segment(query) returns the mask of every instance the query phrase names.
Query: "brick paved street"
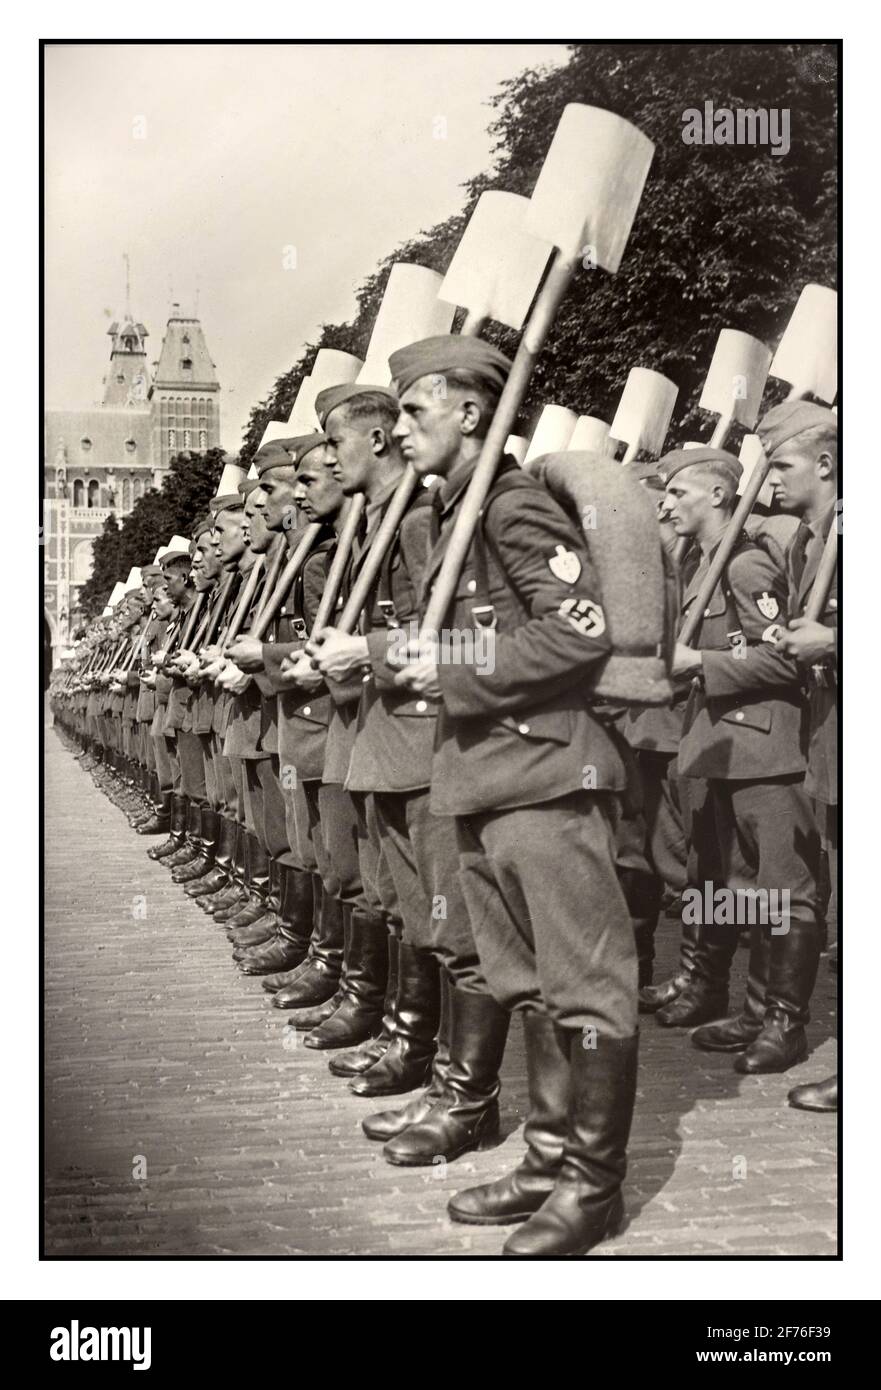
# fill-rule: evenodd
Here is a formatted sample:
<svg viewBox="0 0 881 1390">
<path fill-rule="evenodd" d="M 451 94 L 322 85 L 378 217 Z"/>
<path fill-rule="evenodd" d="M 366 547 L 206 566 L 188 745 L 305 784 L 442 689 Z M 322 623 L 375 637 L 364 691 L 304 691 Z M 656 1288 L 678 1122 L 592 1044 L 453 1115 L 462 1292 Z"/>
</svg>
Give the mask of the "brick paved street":
<svg viewBox="0 0 881 1390">
<path fill-rule="evenodd" d="M 361 1134 L 359 1119 L 377 1103 L 359 1100 L 328 1073 L 326 1055 L 282 1049 L 283 1016 L 272 1012 L 258 980 L 244 980 L 231 961 L 226 935 L 172 884 L 167 870 L 145 858 L 147 845 L 47 729 L 45 1015 L 46 1253 L 53 1256 L 248 1255 L 485 1255 L 499 1252 L 505 1230 L 455 1226 L 443 1215 L 447 1196 L 462 1184 L 500 1175 L 520 1154 L 525 1088 L 519 1028 L 513 1030 L 504 1072 L 502 1147 L 451 1164 L 446 1171 L 393 1169 Z M 627 1200 L 629 1226 L 597 1255 L 831 1255 L 835 1253 L 835 1118 L 791 1111 L 785 1092 L 798 1081 L 822 1078 L 835 1068 L 835 984 L 823 961 L 814 1002 L 809 1061 L 783 1077 L 737 1078 L 729 1058 L 698 1053 L 685 1038 L 645 1021 Z M 659 968 L 665 974 L 674 952 L 675 924 L 664 924 Z M 740 998 L 745 953 L 739 951 L 735 998 Z"/>
</svg>

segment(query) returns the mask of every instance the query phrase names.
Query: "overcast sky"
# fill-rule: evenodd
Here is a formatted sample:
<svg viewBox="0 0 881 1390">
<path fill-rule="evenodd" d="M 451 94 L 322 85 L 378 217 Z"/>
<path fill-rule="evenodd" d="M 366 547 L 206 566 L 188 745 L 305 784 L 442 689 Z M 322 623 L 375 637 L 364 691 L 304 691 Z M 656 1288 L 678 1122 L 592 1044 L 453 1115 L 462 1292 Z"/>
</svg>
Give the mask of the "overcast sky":
<svg viewBox="0 0 881 1390">
<path fill-rule="evenodd" d="M 124 311 L 124 251 L 131 256 L 132 312 L 149 328 L 148 357 L 156 359 L 172 299 L 192 313 L 198 290 L 199 312 L 222 386 L 222 433 L 225 446 L 237 448 L 250 408 L 293 361 L 321 323 L 352 317 L 355 287 L 398 242 L 461 209 L 463 181 L 489 166 L 488 100 L 500 81 L 529 66 L 566 61 L 562 45 L 228 45 L 53 46 L 46 51 L 46 399 L 48 408 L 81 408 L 100 399 L 110 344 L 105 330 Z"/>
</svg>

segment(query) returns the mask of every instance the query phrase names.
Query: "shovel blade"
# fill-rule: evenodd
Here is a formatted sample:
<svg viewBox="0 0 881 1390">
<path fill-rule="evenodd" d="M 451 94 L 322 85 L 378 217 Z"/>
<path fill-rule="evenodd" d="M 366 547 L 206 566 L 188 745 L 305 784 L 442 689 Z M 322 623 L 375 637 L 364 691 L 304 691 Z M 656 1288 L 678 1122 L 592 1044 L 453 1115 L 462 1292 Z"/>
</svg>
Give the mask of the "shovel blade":
<svg viewBox="0 0 881 1390">
<path fill-rule="evenodd" d="M 837 292 L 816 284 L 809 284 L 803 289 L 771 364 L 770 375 L 790 384 L 793 394 L 802 395 L 810 394 L 827 403 L 834 401 L 837 390 Z"/>
<path fill-rule="evenodd" d="M 623 441 L 631 448 L 643 450 L 654 455 L 660 455 L 667 434 L 678 394 L 678 387 L 672 381 L 656 371 L 639 367 L 631 369 L 614 418 L 610 427 L 610 434 L 614 440 Z"/>
<path fill-rule="evenodd" d="M 732 418 L 750 431 L 756 423 L 773 354 L 765 344 L 751 335 L 737 330 L 723 329 L 720 333 L 699 403 L 699 407 L 725 418 Z"/>
<path fill-rule="evenodd" d="M 553 248 L 549 242 L 538 240 L 524 229 L 530 201 L 521 195 L 491 189 L 480 195 L 439 290 L 439 299 L 445 303 L 463 307 L 477 319 L 490 318 L 518 330 L 522 328 Z"/>
<path fill-rule="evenodd" d="M 566 105 L 532 195 L 526 229 L 534 236 L 556 245 L 568 259 L 582 257 L 586 267 L 600 266 L 610 273 L 618 272 L 654 152 L 653 142 L 627 120 L 601 108 L 574 103 Z"/>
<path fill-rule="evenodd" d="M 393 265 L 373 329 L 364 364 L 357 378 L 359 384 L 389 386 L 391 379 L 388 361 L 391 354 L 400 348 L 424 338 L 450 332 L 456 308 L 437 299 L 443 277 L 424 267 L 402 262 Z"/>
</svg>

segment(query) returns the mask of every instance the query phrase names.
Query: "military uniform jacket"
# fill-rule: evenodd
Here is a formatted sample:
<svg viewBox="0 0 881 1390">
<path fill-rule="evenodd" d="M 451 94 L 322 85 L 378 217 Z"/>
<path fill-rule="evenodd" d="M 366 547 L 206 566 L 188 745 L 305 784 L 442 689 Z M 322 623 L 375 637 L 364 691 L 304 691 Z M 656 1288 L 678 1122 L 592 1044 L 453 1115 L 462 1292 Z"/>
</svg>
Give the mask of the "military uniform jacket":
<svg viewBox="0 0 881 1390">
<path fill-rule="evenodd" d="M 789 618 L 786 576 L 770 553 L 753 538 L 743 535 L 739 538 L 720 583 L 710 601 L 694 644 L 703 654 L 703 674 L 694 681 L 686 709 L 678 769 L 683 775 L 725 780 L 764 780 L 805 771 L 803 702 L 797 667 L 776 648 L 776 637 Z M 713 555 L 703 557 L 687 587 L 682 600 L 682 617 L 686 618 Z"/>
<path fill-rule="evenodd" d="M 808 794 L 827 805 L 838 805 L 838 729 L 837 656 L 814 666 L 805 676 L 808 707 L 808 772 L 805 785 Z M 806 527 L 799 529 L 787 553 L 787 572 L 790 590 L 791 613 L 803 616 L 811 595 L 824 544 L 832 525 L 837 523 L 836 509 L 833 503 L 818 523 L 816 537 L 811 538 Z M 824 626 L 838 629 L 838 577 L 836 571 L 821 620 Z"/>
<path fill-rule="evenodd" d="M 278 726 L 278 751 L 281 764 L 295 767 L 300 781 L 321 780 L 324 766 L 327 732 L 331 709 L 331 698 L 325 687 L 313 692 L 306 692 L 292 687 L 280 676 L 283 659 L 301 651 L 312 629 L 324 589 L 328 564 L 336 541 L 332 527 L 321 533 L 294 582 L 278 615 L 275 640 L 263 644 L 265 674 L 277 694 Z"/>
<path fill-rule="evenodd" d="M 151 618 L 149 624 L 140 661 L 141 671 L 149 669 L 152 655 L 162 647 L 166 625 L 164 620 Z M 136 718 L 139 722 L 151 723 L 155 712 L 156 703 L 154 689 L 140 682 L 137 704 Z"/>
<path fill-rule="evenodd" d="M 364 685 L 363 675 L 357 673 L 344 682 L 331 682 L 329 687 L 332 703 L 329 721 L 322 779 L 327 783 L 345 785 L 358 727 L 358 712 Z M 357 538 L 340 587 L 340 608 L 344 605 L 369 551 L 371 539 L 377 529 L 398 485 L 398 478 L 388 484 L 369 524 L 364 518 L 365 531 Z"/>
<path fill-rule="evenodd" d="M 195 686 L 190 708 L 192 724 L 192 731 L 198 735 L 206 735 L 211 733 L 214 726 L 215 705 L 219 692 L 212 682 L 203 679 Z M 206 592 L 204 603 L 205 614 L 210 623 L 220 599 L 222 583 L 216 578 L 212 590 Z M 204 621 L 200 618 L 199 625 Z"/>
<path fill-rule="evenodd" d="M 261 691 L 253 679 L 241 694 L 225 693 L 227 705 L 225 739 L 223 749 L 224 755 L 252 759 L 265 757 L 269 755 L 261 746 L 261 736 L 263 729 L 263 712 Z M 248 551 L 243 558 L 244 563 L 240 569 L 240 586 L 246 583 L 249 572 L 256 560 L 256 554 Z M 228 611 L 230 615 L 234 612 L 241 588 L 239 586 Z M 259 597 L 260 589 L 258 584 L 251 610 L 252 615 Z"/>
<path fill-rule="evenodd" d="M 581 534 L 547 490 L 506 458 L 490 493 L 443 626 L 454 635 L 494 622 L 486 661 L 440 661 L 438 671 L 443 703 L 438 719 L 432 774 L 431 807 L 437 814 L 460 815 L 543 803 L 582 789 L 621 792 L 625 786 L 625 770 L 613 742 L 590 707 L 588 687 L 592 668 L 611 652 L 598 581 Z M 427 562 L 422 599 L 423 612 L 446 550 L 458 506 L 474 468 L 456 469 L 438 494 L 437 539 Z"/>
<path fill-rule="evenodd" d="M 363 684 L 355 738 L 348 769 L 347 790 L 410 793 L 430 786 L 437 705 L 394 685 L 397 668 L 389 664 L 390 644 L 404 645 L 412 632 L 418 629 L 419 597 L 431 542 L 434 496 L 421 487 L 417 492 L 388 551 L 363 624 L 370 655 L 372 678 Z"/>
</svg>

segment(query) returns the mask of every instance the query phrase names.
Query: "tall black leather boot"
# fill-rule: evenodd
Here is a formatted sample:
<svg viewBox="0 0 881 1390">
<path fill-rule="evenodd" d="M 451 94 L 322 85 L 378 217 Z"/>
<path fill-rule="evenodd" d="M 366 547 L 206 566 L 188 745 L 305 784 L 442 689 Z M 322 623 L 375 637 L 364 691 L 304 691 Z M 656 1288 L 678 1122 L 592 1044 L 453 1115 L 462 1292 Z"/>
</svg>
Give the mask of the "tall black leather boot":
<svg viewBox="0 0 881 1390">
<path fill-rule="evenodd" d="M 679 995 L 655 1014 L 657 1020 L 663 1027 L 689 1027 L 723 1018 L 727 1013 L 729 997 L 728 990 L 731 963 L 737 948 L 739 931 L 737 926 L 727 926 L 712 923 L 699 925 L 692 976 Z"/>
<path fill-rule="evenodd" d="M 636 1092 L 638 1036 L 622 1039 L 607 1038 L 600 1034 L 595 1048 L 583 1048 L 580 1034 L 569 1030 L 560 1041 L 561 1051 L 568 1052 L 570 1077 L 569 1112 L 562 1157 L 553 1190 L 538 1210 L 510 1236 L 503 1249 L 504 1256 L 533 1257 L 580 1256 L 620 1229 L 624 1215 L 621 1187 L 626 1173 L 628 1144 Z"/>
<path fill-rule="evenodd" d="M 361 1096 L 389 1095 L 405 1093 L 423 1086 L 429 1078 L 440 1014 L 440 973 L 437 960 L 431 951 L 417 949 L 402 941 L 399 948 L 398 986 L 395 1035 L 388 1049 L 376 1063 L 349 1083 L 349 1090 Z"/>
<path fill-rule="evenodd" d="M 161 791 L 159 785 L 158 775 L 145 768 L 143 768 L 143 793 L 144 803 L 140 811 L 130 816 L 130 822 L 135 830 L 148 822 L 156 813 L 161 804 Z"/>
<path fill-rule="evenodd" d="M 198 857 L 200 851 L 201 825 L 201 804 L 190 798 L 186 798 L 188 802 L 187 815 L 187 826 L 185 842 L 177 852 L 166 859 L 166 867 L 174 868 L 178 865 L 190 863 Z"/>
<path fill-rule="evenodd" d="M 450 994 L 452 986 L 447 972 L 441 966 L 440 973 L 440 1017 L 430 1081 L 426 1089 L 413 1096 L 403 1107 L 373 1113 L 362 1121 L 362 1130 L 369 1139 L 383 1143 L 399 1134 L 411 1125 L 421 1123 L 431 1111 L 435 1102 L 443 1093 L 450 1060 Z M 391 1038 L 393 1042 L 396 1026 L 396 1019 L 392 1019 Z"/>
<path fill-rule="evenodd" d="M 663 897 L 663 885 L 654 875 L 631 869 L 618 869 L 618 878 L 626 900 L 636 943 L 638 963 L 638 983 L 640 987 L 651 985 L 655 952 L 654 940 Z"/>
<path fill-rule="evenodd" d="M 242 906 L 247 900 L 248 894 L 246 887 L 247 871 L 247 832 L 243 824 L 233 820 L 234 827 L 232 857 L 229 873 L 229 882 L 214 893 L 206 895 L 204 900 L 200 897 L 196 902 L 216 918 L 218 914 L 236 905 Z"/>
<path fill-rule="evenodd" d="M 351 1047 L 377 1034 L 381 1028 L 389 957 L 389 929 L 383 914 L 352 908 L 349 925 L 350 943 L 347 954 L 342 995 L 339 1005 L 332 1015 L 305 1037 L 305 1047 L 316 1050 Z"/>
<path fill-rule="evenodd" d="M 699 927 L 692 923 L 682 923 L 679 958 L 676 971 L 673 976 L 657 985 L 647 985 L 639 989 L 638 1006 L 640 1013 L 653 1013 L 669 1004 L 681 994 L 692 978 L 698 939 Z"/>
<path fill-rule="evenodd" d="M 217 812 L 208 805 L 202 805 L 200 816 L 199 855 L 188 864 L 174 869 L 172 873 L 173 882 L 188 883 L 201 878 L 208 874 L 213 866 L 218 845 L 219 827 L 219 818 Z"/>
<path fill-rule="evenodd" d="M 820 928 L 816 922 L 790 921 L 788 933 L 771 937 L 769 974 L 765 998 L 766 1008 L 761 1031 L 735 1062 L 735 1070 L 743 1074 L 759 1074 L 785 1071 L 807 1057 L 806 1023 L 810 1020 L 809 1003 L 815 983 L 820 954 Z"/>
<path fill-rule="evenodd" d="M 246 831 L 246 848 L 245 852 L 247 900 L 241 908 L 233 910 L 225 910 L 215 914 L 216 920 L 225 924 L 232 928 L 249 925 L 257 921 L 266 914 L 266 901 L 269 888 L 269 855 L 253 833 Z"/>
<path fill-rule="evenodd" d="M 288 943 L 291 965 L 283 970 L 264 975 L 261 980 L 262 988 L 271 994 L 291 983 L 305 966 L 313 936 L 319 931 L 323 888 L 319 876 L 286 865 L 283 873 L 281 907 L 279 914 L 277 933 Z"/>
<path fill-rule="evenodd" d="M 747 984 L 743 1007 L 740 1015 L 696 1028 L 691 1036 L 691 1043 L 702 1050 L 724 1052 L 743 1052 L 761 1031 L 766 1007 L 766 993 L 770 964 L 772 939 L 769 924 L 754 923 L 750 930 L 750 953 Z"/>
<path fill-rule="evenodd" d="M 305 958 L 294 970 L 292 981 L 273 995 L 273 1007 L 285 1010 L 310 1007 L 321 1004 L 333 997 L 336 992 L 342 971 L 343 957 L 343 904 L 322 890 L 317 894 L 318 910 L 318 922 Z"/>
<path fill-rule="evenodd" d="M 787 1097 L 789 1105 L 794 1108 L 826 1113 L 838 1111 L 838 1078 L 837 1074 L 817 1083 L 810 1083 L 797 1086 L 790 1090 Z"/>
<path fill-rule="evenodd" d="M 391 1044 L 395 1026 L 395 1007 L 398 985 L 398 968 L 400 939 L 395 931 L 391 931 L 388 940 L 388 969 L 381 1027 L 378 1034 L 365 1040 L 360 1046 L 352 1050 L 339 1053 L 329 1060 L 328 1067 L 333 1075 L 344 1077 L 359 1075 L 375 1064 Z"/>
<path fill-rule="evenodd" d="M 155 860 L 164 859 L 176 853 L 183 845 L 185 841 L 187 825 L 187 798 L 178 794 L 169 794 L 171 802 L 170 809 L 170 831 L 168 839 L 161 844 L 153 847 L 147 851 L 148 857 Z"/>
<path fill-rule="evenodd" d="M 346 978 L 350 963 L 354 964 L 353 953 L 352 915 L 353 911 L 351 904 L 341 903 L 343 944 L 342 967 L 335 992 L 329 999 L 304 1007 L 298 1007 L 291 1010 L 287 1025 L 289 1029 L 304 1032 L 310 1032 L 328 1019 L 341 1005 L 345 992 Z M 303 971 L 295 970 L 291 980 L 286 980 L 284 984 L 293 983 Z"/>
<path fill-rule="evenodd" d="M 136 833 L 143 835 L 168 834 L 171 829 L 171 818 L 173 794 L 170 790 L 165 792 L 159 791 L 157 803 L 152 816 L 136 826 Z"/>
<path fill-rule="evenodd" d="M 275 859 L 267 855 L 268 883 L 265 890 L 263 915 L 252 922 L 237 926 L 231 921 L 226 924 L 226 935 L 234 945 L 233 958 L 240 963 L 264 948 L 275 939 L 281 902 L 281 879 L 280 866 Z"/>
<path fill-rule="evenodd" d="M 274 924 L 273 937 L 263 944 L 241 953 L 233 953 L 245 975 L 266 975 L 290 969 L 302 962 L 308 948 L 301 934 L 305 916 L 311 904 L 311 883 L 307 875 L 289 869 L 285 871 L 276 865 L 276 879 L 278 898 L 271 897 L 269 903 Z M 281 915 L 283 911 L 294 914 L 287 920 Z"/>
<path fill-rule="evenodd" d="M 320 875 L 310 874 L 312 889 L 312 923 L 305 955 L 299 964 L 288 970 L 278 972 L 262 977 L 261 986 L 266 992 L 273 993 L 292 984 L 311 963 L 313 947 L 320 937 L 323 929 L 322 925 L 325 891 Z M 304 934 L 308 924 L 304 923 Z"/>
<path fill-rule="evenodd" d="M 464 991 L 451 984 L 449 995 L 450 1019 L 450 1057 L 443 1090 L 424 1119 L 407 1127 L 384 1145 L 383 1154 L 389 1163 L 402 1166 L 426 1166 L 443 1159 L 452 1161 L 469 1150 L 491 1148 L 499 1142 L 499 1077 L 511 1015 L 488 994 Z"/>
<path fill-rule="evenodd" d="M 214 812 L 216 823 L 216 846 L 213 852 L 213 862 L 210 868 L 199 878 L 186 884 L 185 892 L 189 897 L 199 898 L 218 892 L 229 885 L 236 834 L 236 823 L 227 816 Z"/>
<path fill-rule="evenodd" d="M 500 1225 L 524 1221 L 541 1206 L 553 1189 L 561 1165 L 569 1112 L 570 1059 L 559 1031 L 546 1013 L 530 1012 L 523 1015 L 529 1107 L 524 1133 L 527 1148 L 524 1157 L 512 1172 L 495 1181 L 464 1190 L 449 1200 L 447 1210 L 453 1220 L 471 1224 Z"/>
</svg>

